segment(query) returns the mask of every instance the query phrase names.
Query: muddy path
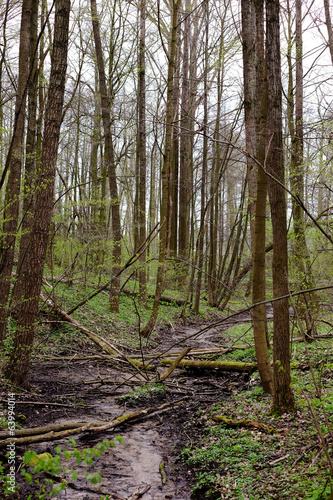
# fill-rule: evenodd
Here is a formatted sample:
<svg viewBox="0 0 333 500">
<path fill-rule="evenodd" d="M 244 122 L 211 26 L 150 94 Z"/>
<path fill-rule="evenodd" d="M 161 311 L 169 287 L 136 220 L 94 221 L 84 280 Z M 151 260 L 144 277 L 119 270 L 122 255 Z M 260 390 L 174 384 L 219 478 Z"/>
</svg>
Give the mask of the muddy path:
<svg viewBox="0 0 333 500">
<path fill-rule="evenodd" d="M 177 368 L 167 380 L 165 391 L 153 392 L 129 398 L 121 397 L 140 387 L 143 381 L 135 370 L 123 372 L 119 366 L 115 367 L 110 362 L 93 360 L 77 361 L 62 360 L 60 356 L 59 361 L 35 361 L 33 366 L 32 389 L 34 394 L 22 393 L 17 396 L 16 413 L 23 428 L 70 421 L 87 422 L 107 422 L 139 408 L 158 407 L 163 403 L 182 402 L 139 423 L 120 427 L 114 431 L 97 434 L 81 434 L 75 437 L 78 449 L 90 448 L 104 439 L 112 440 L 117 433 L 123 438 L 123 444 L 115 441 L 115 445 L 96 459 L 93 466 L 79 465 L 72 458 L 65 466 L 76 471 L 79 477 L 74 481 L 67 477 L 70 486 L 52 498 L 84 500 L 106 497 L 122 499 L 144 498 L 142 500 L 163 499 L 186 500 L 191 498 L 190 483 L 188 479 L 189 472 L 178 458 L 183 445 L 191 438 L 183 427 L 196 412 L 202 410 L 205 406 L 229 397 L 233 391 L 248 388 L 249 374 L 216 372 L 189 374 Z M 142 351 L 147 358 L 157 352 L 172 352 L 188 346 L 196 348 L 216 348 L 227 341 L 226 325 L 207 330 L 201 335 L 196 335 L 205 325 L 180 327 L 161 332 L 155 349 L 143 347 Z M 40 454 L 46 452 L 55 455 L 55 447 L 70 448 L 67 439 L 41 443 L 19 448 L 17 452 L 19 459 L 28 448 Z M 25 499 L 34 494 L 34 486 L 27 486 L 17 474 L 17 480 L 20 485 L 16 498 Z M 100 472 L 103 481 L 96 485 L 86 481 L 85 472 Z M 5 390 L 2 390 L 2 400 L 6 399 Z M 127 353 L 135 356 L 140 354 L 134 351 Z M 223 330 L 226 335 L 221 339 Z M 245 316 L 240 321 L 249 319 Z"/>
</svg>

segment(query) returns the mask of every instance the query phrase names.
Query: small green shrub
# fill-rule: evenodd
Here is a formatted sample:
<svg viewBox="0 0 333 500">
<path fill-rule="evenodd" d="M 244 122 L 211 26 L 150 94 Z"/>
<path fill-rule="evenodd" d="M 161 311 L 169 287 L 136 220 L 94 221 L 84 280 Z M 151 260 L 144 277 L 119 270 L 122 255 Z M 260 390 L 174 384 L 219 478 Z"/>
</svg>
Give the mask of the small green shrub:
<svg viewBox="0 0 333 500">
<path fill-rule="evenodd" d="M 60 446 L 55 447 L 56 454 L 54 457 L 49 453 L 38 454 L 32 450 L 28 450 L 24 455 L 24 465 L 21 474 L 25 481 L 29 484 L 33 483 L 36 488 L 33 498 L 30 494 L 27 500 L 35 499 L 42 500 L 52 497 L 68 487 L 67 480 L 59 480 L 58 476 L 70 475 L 74 481 L 78 479 L 78 474 L 76 470 L 70 470 L 63 464 L 64 460 L 69 460 L 74 456 L 78 464 L 84 463 L 88 466 L 92 466 L 95 458 L 101 456 L 101 454 L 114 445 L 114 441 L 104 440 L 92 448 L 81 450 L 77 449 L 75 440 L 72 438 L 67 442 L 73 446 L 73 450 L 62 450 Z M 91 481 L 92 484 L 100 483 L 102 479 L 99 472 L 90 473 L 84 472 L 87 481 Z M 44 471 L 53 477 L 51 479 L 42 475 Z M 115 437 L 121 444 L 123 440 L 119 435 Z"/>
<path fill-rule="evenodd" d="M 163 384 L 157 383 L 150 383 L 142 385 L 138 390 L 125 394 L 118 399 L 119 403 L 130 403 L 132 404 L 141 400 L 145 400 L 149 398 L 154 398 L 152 397 L 163 395 L 166 393 L 167 389 Z"/>
</svg>

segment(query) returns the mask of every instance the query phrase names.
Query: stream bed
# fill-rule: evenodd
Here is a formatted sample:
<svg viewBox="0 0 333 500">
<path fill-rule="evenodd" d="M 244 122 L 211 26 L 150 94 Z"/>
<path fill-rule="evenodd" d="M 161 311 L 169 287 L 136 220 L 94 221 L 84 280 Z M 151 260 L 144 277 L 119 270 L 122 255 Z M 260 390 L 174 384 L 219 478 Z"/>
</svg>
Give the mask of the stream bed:
<svg viewBox="0 0 333 500">
<path fill-rule="evenodd" d="M 216 372 L 187 375 L 184 371 L 177 369 L 168 380 L 166 391 L 141 399 L 131 399 L 126 403 L 118 398 L 139 387 L 143 381 L 134 370 L 125 372 L 108 361 L 63 361 L 60 353 L 58 361 L 35 361 L 32 384 L 34 395 L 21 393 L 17 398 L 16 411 L 26 416 L 24 427 L 33 427 L 50 424 L 70 422 L 95 422 L 104 423 L 137 410 L 153 407 L 158 409 L 165 403 L 171 404 L 166 411 L 158 411 L 141 421 L 101 433 L 82 433 L 74 436 L 78 450 L 90 449 L 105 439 L 115 442 L 115 446 L 104 451 L 90 466 L 72 457 L 63 464 L 68 471 L 76 471 L 77 475 L 75 479 L 67 472 L 54 481 L 68 480 L 68 487 L 51 498 L 57 499 L 86 500 L 100 499 L 107 500 L 161 500 L 166 499 L 191 500 L 190 475 L 191 471 L 176 460 L 180 451 L 191 437 L 191 429 L 184 435 L 183 424 L 188 422 L 193 414 L 212 402 L 220 401 L 229 396 L 238 387 L 243 388 L 247 383 L 247 374 Z M 164 332 L 162 340 L 156 349 L 160 352 L 183 349 L 186 345 L 197 348 L 215 348 L 221 346 L 221 329 L 215 328 L 196 338 L 199 327 L 184 327 L 168 332 Z M 32 444 L 18 450 L 21 455 L 28 449 L 40 454 L 47 452 L 54 456 L 58 445 L 64 450 L 72 449 L 67 439 Z M 34 496 L 34 484 L 28 486 L 17 474 L 17 479 L 20 484 L 18 499 L 39 498 Z M 100 473 L 102 480 L 96 484 L 86 480 L 86 473 Z M 114 437 L 119 434 L 124 442 L 118 442 Z M 155 353 L 150 349 L 145 352 L 150 356 Z M 90 354 L 95 355 L 97 350 L 91 350 Z M 41 475 L 41 482 L 46 479 Z"/>
</svg>

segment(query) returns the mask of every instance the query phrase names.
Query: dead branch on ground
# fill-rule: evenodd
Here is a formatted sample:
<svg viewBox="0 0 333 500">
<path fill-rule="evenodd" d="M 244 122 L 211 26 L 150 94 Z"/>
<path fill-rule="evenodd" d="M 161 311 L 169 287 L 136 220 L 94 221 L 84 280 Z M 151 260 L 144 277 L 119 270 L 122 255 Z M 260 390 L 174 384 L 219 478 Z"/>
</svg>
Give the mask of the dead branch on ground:
<svg viewBox="0 0 333 500">
<path fill-rule="evenodd" d="M 110 422 L 92 422 L 84 423 L 68 422 L 65 424 L 52 424 L 43 427 L 17 430 L 14 437 L 9 434 L 9 431 L 4 431 L 0 433 L 0 437 L 6 437 L 0 443 L 0 449 L 5 447 L 15 440 L 15 445 L 24 445 L 39 442 L 43 442 L 63 439 L 76 434 L 87 432 L 94 433 L 105 432 L 128 423 L 133 424 L 148 418 L 159 413 L 172 409 L 176 406 L 185 402 L 187 398 L 184 398 L 178 401 L 165 403 L 158 407 L 150 407 L 146 409 L 137 411 L 123 415 Z"/>
</svg>

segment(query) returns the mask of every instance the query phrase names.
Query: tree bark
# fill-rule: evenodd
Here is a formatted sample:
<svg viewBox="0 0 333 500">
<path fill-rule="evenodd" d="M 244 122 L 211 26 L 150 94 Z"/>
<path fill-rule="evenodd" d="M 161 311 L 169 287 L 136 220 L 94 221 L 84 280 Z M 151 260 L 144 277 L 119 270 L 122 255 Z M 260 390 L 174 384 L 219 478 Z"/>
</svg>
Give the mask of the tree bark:
<svg viewBox="0 0 333 500">
<path fill-rule="evenodd" d="M 30 250 L 28 260 L 29 264 L 24 283 L 24 296 L 20 306 L 13 351 L 5 371 L 6 375 L 15 386 L 29 388 L 29 372 L 32 346 L 34 335 L 34 328 L 38 310 L 38 306 L 47 247 L 54 197 L 54 189 L 57 154 L 64 98 L 66 69 L 67 69 L 68 35 L 70 4 L 70 0 L 56 0 L 55 8 L 54 36 L 51 63 L 51 71 L 48 98 L 45 115 L 45 128 L 40 171 L 38 173 L 37 185 L 38 187 L 31 238 Z"/>
<path fill-rule="evenodd" d="M 138 60 L 138 122 L 137 145 L 137 162 L 138 164 L 137 192 L 136 196 L 138 205 L 137 207 L 138 243 L 134 249 L 138 248 L 146 241 L 146 109 L 146 98 L 145 59 L 145 54 L 146 8 L 145 0 L 140 0 L 140 28 L 139 37 Z M 147 307 L 147 288 L 146 284 L 147 280 L 146 269 L 146 252 L 142 252 L 139 261 L 140 265 L 139 272 L 139 302 L 145 307 Z"/>
<path fill-rule="evenodd" d="M 105 152 L 111 199 L 111 211 L 113 242 L 113 263 L 112 276 L 116 276 L 121 264 L 121 233 L 120 210 L 120 202 L 118 194 L 114 148 L 111 130 L 111 106 L 110 97 L 107 92 L 105 68 L 100 32 L 99 20 L 97 10 L 96 0 L 91 0 L 91 12 L 97 63 L 99 78 L 99 88 L 101 99 L 102 117 L 105 139 Z M 119 312 L 119 301 L 120 279 L 114 280 L 110 291 L 110 307 L 112 312 Z"/>
<path fill-rule="evenodd" d="M 195 292 L 194 312 L 197 316 L 199 314 L 199 310 L 202 278 L 204 258 L 203 252 L 204 250 L 205 224 L 206 206 L 206 181 L 208 165 L 208 80 L 208 52 L 209 30 L 209 19 L 208 0 L 205 1 L 205 37 L 204 60 L 205 64 L 204 73 L 204 89 L 203 102 L 204 112 L 203 121 L 204 119 L 203 128 L 203 143 L 202 162 L 201 185 L 200 194 L 201 198 L 200 203 L 200 226 L 199 230 L 197 250 L 198 252 L 197 266 L 198 266 L 196 291 Z"/>
<path fill-rule="evenodd" d="M 267 185 L 265 173 L 257 164 L 255 160 L 264 165 L 265 143 L 264 130 L 266 114 L 266 88 L 264 84 L 264 42 L 263 19 L 263 1 L 242 0 L 242 6 L 244 81 L 245 118 L 248 175 L 249 195 L 250 199 L 249 203 L 251 220 L 250 226 L 251 230 L 251 243 L 253 264 L 252 283 L 252 300 L 253 304 L 265 301 L 265 246 Z M 273 377 L 268 350 L 266 310 L 264 305 L 259 305 L 253 308 L 253 325 L 256 354 L 261 381 L 265 392 L 272 393 L 273 389 Z"/>
<path fill-rule="evenodd" d="M 147 324 L 141 331 L 141 335 L 148 337 L 154 328 L 158 314 L 160 300 L 164 287 L 167 263 L 166 259 L 170 247 L 171 225 L 171 219 L 172 209 L 170 188 L 172 153 L 172 149 L 174 134 L 173 126 L 174 108 L 174 84 L 175 68 L 177 52 L 177 35 L 178 13 L 180 4 L 180 0 L 174 0 L 172 4 L 170 48 L 168 58 L 167 100 L 166 109 L 165 141 L 163 162 L 161 175 L 162 191 L 160 215 L 162 225 L 160 233 L 159 256 L 154 303 L 150 318 Z"/>
<path fill-rule="evenodd" d="M 33 221 L 34 201 L 33 189 L 35 184 L 36 166 L 36 145 L 37 123 L 37 102 L 38 84 L 37 51 L 38 8 L 38 0 L 32 0 L 32 4 L 30 30 L 29 79 L 28 86 L 28 115 L 26 145 L 26 152 L 25 169 L 23 187 L 24 191 L 23 206 L 22 235 L 21 234 L 19 255 L 17 267 L 17 275 L 21 278 L 15 282 L 11 300 L 10 314 L 15 314 L 15 310 L 23 294 L 23 285 L 28 265 L 27 254 L 28 256 L 31 234 L 31 230 Z"/>
<path fill-rule="evenodd" d="M 329 0 L 324 0 L 325 19 L 328 33 L 328 47 L 329 47 L 332 64 L 333 64 L 333 33 L 331 17 L 330 10 L 330 5 Z"/>
<path fill-rule="evenodd" d="M 292 37 L 291 28 L 291 19 L 289 19 L 289 37 L 288 50 L 289 72 L 288 99 L 288 122 L 291 139 L 290 182 L 291 191 L 297 198 L 292 197 L 292 208 L 294 235 L 292 260 L 294 265 L 294 286 L 298 289 L 313 288 L 313 277 L 309 257 L 305 233 L 304 217 L 303 210 L 298 200 L 304 200 L 304 183 L 303 134 L 303 66 L 302 62 L 303 58 L 302 41 L 302 6 L 300 0 L 296 0 L 296 35 L 295 39 L 296 61 L 296 74 L 295 99 L 294 101 L 291 56 L 291 48 L 289 49 Z M 314 313 L 318 309 L 317 298 L 313 292 L 305 296 L 296 297 L 296 306 L 299 317 L 305 320 L 307 333 L 311 337 L 315 332 Z"/>
<path fill-rule="evenodd" d="M 22 162 L 26 99 L 29 75 L 30 37 L 31 16 L 32 8 L 32 0 L 23 0 L 20 33 L 19 60 L 19 70 L 17 90 L 15 106 L 15 114 L 14 129 L 12 139 L 6 161 L 5 172 L 9 170 L 5 201 L 3 232 L 0 242 L 0 342 L 1 344 L 5 336 L 7 319 L 7 307 L 10 290 L 11 278 L 12 274 L 19 212 Z"/>
<path fill-rule="evenodd" d="M 179 188 L 180 194 L 179 198 L 178 249 L 178 256 L 180 260 L 180 266 L 178 282 L 182 288 L 188 280 L 187 276 L 188 272 L 188 262 L 190 254 L 190 235 L 191 205 L 193 186 L 193 135 L 196 87 L 196 76 L 197 68 L 195 62 L 196 56 L 197 30 L 193 23 L 198 22 L 189 15 L 191 8 L 190 0 L 186 0 L 184 13 L 185 19 L 183 25 L 183 43 L 182 56 L 183 60 L 182 73 L 181 106 L 180 124 L 181 122 L 180 139 L 179 164 Z"/>
<path fill-rule="evenodd" d="M 266 0 L 266 31 L 267 79 L 269 83 L 267 87 L 267 133 L 268 147 L 266 163 L 268 173 L 272 176 L 268 180 L 268 186 L 273 234 L 273 259 L 272 263 L 273 285 L 273 298 L 289 295 L 288 277 L 286 198 L 283 186 L 285 181 L 283 155 L 282 126 L 282 96 L 280 46 L 279 0 Z M 273 398 L 273 410 L 280 412 L 287 412 L 294 411 L 295 407 L 294 395 L 291 388 L 290 363 L 289 303 L 287 298 L 276 300 L 273 304 L 274 340 L 273 351 L 273 379 L 274 383 Z"/>
</svg>

